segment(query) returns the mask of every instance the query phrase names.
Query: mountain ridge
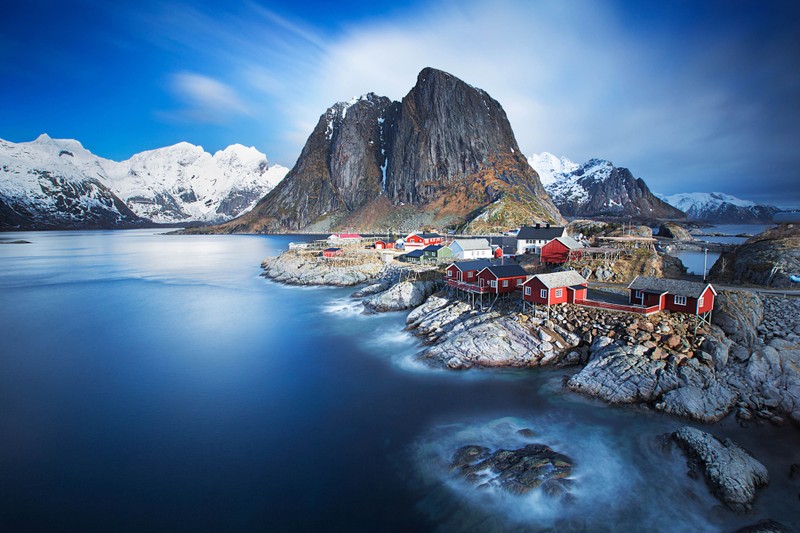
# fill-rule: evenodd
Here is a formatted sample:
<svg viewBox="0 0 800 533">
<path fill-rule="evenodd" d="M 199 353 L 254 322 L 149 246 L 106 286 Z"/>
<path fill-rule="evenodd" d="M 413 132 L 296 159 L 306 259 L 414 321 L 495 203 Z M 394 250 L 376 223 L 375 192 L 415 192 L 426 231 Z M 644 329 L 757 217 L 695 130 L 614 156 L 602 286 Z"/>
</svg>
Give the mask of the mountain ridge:
<svg viewBox="0 0 800 533">
<path fill-rule="evenodd" d="M 545 188 L 555 204 L 565 216 L 578 217 L 617 217 L 624 216 L 642 219 L 656 220 L 665 219 L 686 219 L 685 213 L 665 202 L 653 194 L 643 179 L 634 177 L 628 168 L 614 166 L 609 160 L 594 158 L 581 165 L 545 152 L 528 157 L 530 163 L 540 174 L 545 176 Z"/>
<path fill-rule="evenodd" d="M 134 227 L 154 222 L 165 224 L 224 221 L 248 209 L 280 180 L 288 169 L 269 165 L 265 155 L 250 147 L 234 144 L 211 155 L 198 146 L 185 142 L 136 154 L 121 163 L 94 155 L 75 139 L 54 139 L 43 133 L 33 141 L 16 143 L 0 139 L 0 229 L 52 229 Z"/>
<path fill-rule="evenodd" d="M 661 195 L 662 199 L 671 205 L 686 212 L 689 220 L 721 224 L 746 224 L 771 223 L 775 214 L 782 210 L 777 207 L 768 205 L 758 204 L 724 193 L 718 192 L 704 193 L 696 192 L 694 193 L 682 193 L 670 195 Z"/>
</svg>

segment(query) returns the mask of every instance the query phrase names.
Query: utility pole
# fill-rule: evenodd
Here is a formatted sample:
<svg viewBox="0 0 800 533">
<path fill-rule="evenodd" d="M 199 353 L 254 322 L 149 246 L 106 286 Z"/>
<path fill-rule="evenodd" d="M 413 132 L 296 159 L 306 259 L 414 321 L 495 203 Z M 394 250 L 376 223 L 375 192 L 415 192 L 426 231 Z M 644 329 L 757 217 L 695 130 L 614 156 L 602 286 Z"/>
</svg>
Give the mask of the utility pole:
<svg viewBox="0 0 800 533">
<path fill-rule="evenodd" d="M 707 261 L 708 249 L 704 247 L 704 264 L 703 281 L 706 282 L 707 278 Z"/>
</svg>

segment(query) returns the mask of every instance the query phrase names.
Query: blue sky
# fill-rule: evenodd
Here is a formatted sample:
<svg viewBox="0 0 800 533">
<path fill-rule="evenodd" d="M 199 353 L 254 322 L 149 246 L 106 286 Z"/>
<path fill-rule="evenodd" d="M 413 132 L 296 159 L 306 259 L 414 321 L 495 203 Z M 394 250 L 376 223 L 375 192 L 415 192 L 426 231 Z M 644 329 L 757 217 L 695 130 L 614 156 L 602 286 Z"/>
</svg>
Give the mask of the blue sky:
<svg viewBox="0 0 800 533">
<path fill-rule="evenodd" d="M 382 3 L 373 1 L 318 2 L 118 1 L 27 1 L 4 5 L 0 49 L 0 138 L 16 142 L 31 140 L 44 131 L 54 137 L 76 138 L 97 155 L 120 160 L 140 151 L 188 140 L 212 152 L 235 142 L 259 148 L 273 161 L 291 167 L 320 115 L 332 104 L 371 91 L 399 100 L 410 90 L 420 69 L 429 66 L 445 70 L 490 93 L 504 106 L 523 150 L 528 154 L 546 151 L 581 162 L 597 156 L 629 168 L 658 192 L 722 191 L 748 199 L 800 207 L 800 10 L 793 2 L 728 0 L 716 2 L 533 1 L 481 0 Z"/>
</svg>

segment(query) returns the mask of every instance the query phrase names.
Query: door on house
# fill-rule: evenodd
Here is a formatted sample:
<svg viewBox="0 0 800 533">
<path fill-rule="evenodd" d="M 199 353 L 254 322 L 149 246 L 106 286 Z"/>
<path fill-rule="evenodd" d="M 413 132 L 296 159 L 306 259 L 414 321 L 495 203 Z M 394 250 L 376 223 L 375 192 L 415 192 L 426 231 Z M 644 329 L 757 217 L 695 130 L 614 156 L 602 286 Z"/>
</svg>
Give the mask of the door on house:
<svg viewBox="0 0 800 533">
<path fill-rule="evenodd" d="M 643 290 L 636 290 L 634 297 L 634 299 L 639 302 L 637 303 L 640 305 L 644 305 L 644 294 Z"/>
</svg>

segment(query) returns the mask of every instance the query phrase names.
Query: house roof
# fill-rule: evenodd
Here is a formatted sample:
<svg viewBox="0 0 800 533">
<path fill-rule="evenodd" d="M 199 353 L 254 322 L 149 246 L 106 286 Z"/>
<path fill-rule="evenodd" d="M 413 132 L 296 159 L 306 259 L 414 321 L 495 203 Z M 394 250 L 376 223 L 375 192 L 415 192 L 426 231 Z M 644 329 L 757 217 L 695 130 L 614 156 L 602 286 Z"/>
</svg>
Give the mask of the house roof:
<svg viewBox="0 0 800 533">
<path fill-rule="evenodd" d="M 342 249 L 337 247 L 332 247 L 324 250 L 324 252 L 333 252 L 342 251 Z"/>
<path fill-rule="evenodd" d="M 557 237 L 555 240 L 561 243 L 569 249 L 571 250 L 583 248 L 583 245 L 571 237 L 567 236 L 562 237 Z"/>
<path fill-rule="evenodd" d="M 421 258 L 425 252 L 421 249 L 417 249 L 419 250 L 414 250 L 405 254 L 404 255 L 404 256 L 412 258 Z"/>
<path fill-rule="evenodd" d="M 459 270 L 463 272 L 473 270 L 481 270 L 487 267 L 492 266 L 493 263 L 488 260 L 484 259 L 480 259 L 476 260 L 456 262 L 449 266 L 454 266 Z"/>
<path fill-rule="evenodd" d="M 642 290 L 646 292 L 664 293 L 695 298 L 699 298 L 709 286 L 716 295 L 716 292 L 710 284 L 706 283 L 641 276 L 637 276 L 630 284 L 627 288 L 635 290 Z"/>
<path fill-rule="evenodd" d="M 443 236 L 437 233 L 428 233 L 422 232 L 424 233 L 414 233 L 408 236 L 407 239 L 413 237 L 411 236 L 415 236 L 424 239 L 439 238 L 443 238 Z"/>
<path fill-rule="evenodd" d="M 490 244 L 488 240 L 484 238 L 478 238 L 474 239 L 456 239 L 453 244 L 457 244 L 463 250 L 484 250 L 490 248 Z"/>
<path fill-rule="evenodd" d="M 329 236 L 329 239 L 361 239 L 361 236 L 359 234 L 351 233 L 342 233 L 338 234 L 333 234 Z"/>
<path fill-rule="evenodd" d="M 517 251 L 517 241 L 516 237 L 490 237 L 489 240 L 492 245 L 501 247 L 505 255 L 515 255 Z"/>
<path fill-rule="evenodd" d="M 517 240 L 551 240 L 564 234 L 565 228 L 561 226 L 542 226 L 538 227 L 522 226 L 517 235 Z"/>
<path fill-rule="evenodd" d="M 445 246 L 441 245 L 429 245 L 424 248 L 423 247 L 423 252 L 436 252 Z"/>
<path fill-rule="evenodd" d="M 522 266 L 515 264 L 509 265 L 493 265 L 485 268 L 482 270 L 489 270 L 496 278 L 505 278 L 523 276 L 527 276 L 527 273 Z"/>
<path fill-rule="evenodd" d="M 568 287 L 587 284 L 587 280 L 577 272 L 573 270 L 568 270 L 568 271 L 540 274 L 534 276 L 527 281 L 538 279 L 543 285 L 549 289 L 563 287 Z"/>
</svg>

